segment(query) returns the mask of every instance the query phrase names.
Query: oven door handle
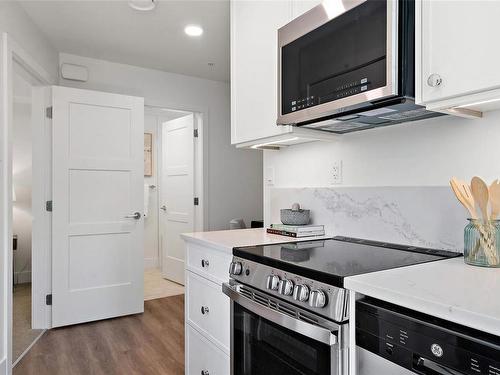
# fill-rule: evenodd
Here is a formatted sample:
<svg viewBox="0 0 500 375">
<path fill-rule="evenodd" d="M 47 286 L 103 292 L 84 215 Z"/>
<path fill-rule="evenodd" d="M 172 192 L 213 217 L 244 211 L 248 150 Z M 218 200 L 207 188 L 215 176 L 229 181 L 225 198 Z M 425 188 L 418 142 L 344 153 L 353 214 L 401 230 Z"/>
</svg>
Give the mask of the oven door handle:
<svg viewBox="0 0 500 375">
<path fill-rule="evenodd" d="M 223 283 L 222 288 L 223 293 L 225 294 L 233 301 L 261 317 L 270 321 L 280 326 L 288 329 L 320 342 L 329 346 L 333 346 L 338 342 L 337 337 L 338 331 L 334 333 L 328 329 L 300 320 L 258 303 L 238 292 L 237 285 L 233 286 L 228 283 Z"/>
</svg>

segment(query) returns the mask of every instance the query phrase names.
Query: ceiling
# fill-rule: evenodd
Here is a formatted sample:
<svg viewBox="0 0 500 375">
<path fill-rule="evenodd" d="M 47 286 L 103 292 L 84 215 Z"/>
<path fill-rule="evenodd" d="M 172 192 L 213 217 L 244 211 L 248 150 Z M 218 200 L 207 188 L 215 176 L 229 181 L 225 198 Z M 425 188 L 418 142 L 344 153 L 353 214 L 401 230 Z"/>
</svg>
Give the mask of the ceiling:
<svg viewBox="0 0 500 375">
<path fill-rule="evenodd" d="M 104 0 L 98 1 L 82 0 L 48 1 L 43 0 L 33 1 L 19 0 L 20 3 L 31 18 L 46 35 L 58 51 L 111 61 L 215 80 L 229 81 L 229 0 L 176 1 L 158 0 L 156 8 L 149 12 L 142 12 L 131 9 L 126 0 Z M 184 32 L 184 27 L 188 24 L 196 24 L 203 27 L 204 33 L 199 37 L 189 37 Z M 207 64 L 214 63 L 213 67 Z"/>
</svg>

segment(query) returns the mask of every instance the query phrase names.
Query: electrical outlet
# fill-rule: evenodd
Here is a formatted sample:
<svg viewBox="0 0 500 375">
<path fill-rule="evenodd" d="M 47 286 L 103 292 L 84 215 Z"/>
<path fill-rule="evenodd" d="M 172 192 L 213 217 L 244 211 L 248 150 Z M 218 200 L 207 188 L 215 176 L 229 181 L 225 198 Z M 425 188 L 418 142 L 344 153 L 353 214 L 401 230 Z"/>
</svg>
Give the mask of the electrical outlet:
<svg viewBox="0 0 500 375">
<path fill-rule="evenodd" d="M 335 160 L 332 165 L 331 170 L 331 183 L 335 185 L 342 184 L 342 160 Z"/>
<path fill-rule="evenodd" d="M 266 168 L 265 181 L 265 185 L 268 186 L 272 186 L 274 185 L 275 173 L 274 167 L 268 167 Z"/>
</svg>

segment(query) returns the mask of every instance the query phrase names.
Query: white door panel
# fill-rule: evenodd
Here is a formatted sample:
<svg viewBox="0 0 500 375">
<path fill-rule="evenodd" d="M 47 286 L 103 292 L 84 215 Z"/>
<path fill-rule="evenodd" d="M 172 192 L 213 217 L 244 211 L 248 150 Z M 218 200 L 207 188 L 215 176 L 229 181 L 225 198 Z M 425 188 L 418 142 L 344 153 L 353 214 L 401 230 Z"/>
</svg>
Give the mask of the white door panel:
<svg viewBox="0 0 500 375">
<path fill-rule="evenodd" d="M 135 212 L 142 213 L 143 201 L 143 98 L 60 87 L 53 87 L 53 94 L 53 307 L 53 327 L 143 312 L 143 219 L 125 218 Z"/>
<path fill-rule="evenodd" d="M 193 135 L 194 123 L 194 115 L 190 115 L 162 123 L 162 198 L 161 204 L 167 208 L 161 212 L 162 217 L 160 230 L 162 238 L 163 267 L 162 268 L 164 277 L 184 285 L 184 271 L 185 251 L 184 244 L 179 234 L 194 231 L 194 139 Z"/>
</svg>

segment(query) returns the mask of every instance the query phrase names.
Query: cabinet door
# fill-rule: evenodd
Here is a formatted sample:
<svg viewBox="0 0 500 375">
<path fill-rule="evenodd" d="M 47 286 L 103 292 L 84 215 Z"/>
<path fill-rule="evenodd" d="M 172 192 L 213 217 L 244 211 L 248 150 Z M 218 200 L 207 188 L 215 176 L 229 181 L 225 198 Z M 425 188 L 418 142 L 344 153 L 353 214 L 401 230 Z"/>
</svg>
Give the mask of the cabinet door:
<svg viewBox="0 0 500 375">
<path fill-rule="evenodd" d="M 500 32 L 500 1 L 473 0 L 451 1 L 436 1 L 424 0 L 416 5 L 421 7 L 421 38 L 422 56 L 421 54 L 422 74 L 421 80 L 422 90 L 422 102 L 427 103 L 500 87 L 500 51 L 495 42 Z M 438 75 L 442 80 L 440 84 L 433 86 L 427 81 L 432 74 Z"/>
<path fill-rule="evenodd" d="M 230 375 L 230 358 L 206 338 L 188 324 L 186 327 L 186 375 L 198 375 L 202 374 L 213 375 Z"/>
<path fill-rule="evenodd" d="M 320 0 L 293 0 L 292 3 L 292 17 L 295 18 L 301 15 L 316 6 L 323 2 Z"/>
<path fill-rule="evenodd" d="M 287 127 L 276 126 L 277 112 L 277 30 L 291 20 L 291 1 L 258 1 L 232 0 L 231 5 L 231 108 L 232 140 L 233 144 L 244 142 L 281 134 L 288 131 Z"/>
</svg>

